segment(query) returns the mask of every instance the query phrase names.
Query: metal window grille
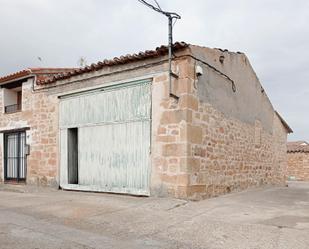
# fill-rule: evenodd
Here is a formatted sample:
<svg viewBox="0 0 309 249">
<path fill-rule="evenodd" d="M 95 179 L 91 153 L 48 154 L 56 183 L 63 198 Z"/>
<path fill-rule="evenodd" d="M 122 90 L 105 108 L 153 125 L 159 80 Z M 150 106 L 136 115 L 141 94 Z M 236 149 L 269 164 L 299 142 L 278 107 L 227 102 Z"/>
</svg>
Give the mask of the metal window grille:
<svg viewBox="0 0 309 249">
<path fill-rule="evenodd" d="M 16 112 L 21 111 L 21 104 L 13 104 L 15 105 L 11 105 L 5 106 L 5 113 L 12 113 Z"/>
<path fill-rule="evenodd" d="M 4 172 L 5 180 L 21 181 L 25 181 L 26 177 L 26 159 L 25 150 L 26 140 L 26 136 L 25 132 L 14 132 L 16 133 L 4 134 L 4 154 L 5 152 L 4 163 L 5 163 Z"/>
</svg>

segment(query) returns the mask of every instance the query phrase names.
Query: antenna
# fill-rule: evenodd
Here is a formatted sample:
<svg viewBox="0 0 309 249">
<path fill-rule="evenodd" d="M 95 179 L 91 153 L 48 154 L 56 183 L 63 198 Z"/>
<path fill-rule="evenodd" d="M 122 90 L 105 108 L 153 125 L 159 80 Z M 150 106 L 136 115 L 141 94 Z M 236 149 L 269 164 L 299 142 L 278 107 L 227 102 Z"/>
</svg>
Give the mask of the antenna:
<svg viewBox="0 0 309 249">
<path fill-rule="evenodd" d="M 172 83 L 171 85 L 172 79 L 172 75 L 174 75 L 172 71 L 172 58 L 173 34 L 173 20 L 174 18 L 177 22 L 177 19 L 181 19 L 181 16 L 178 14 L 174 12 L 171 12 L 163 11 L 160 6 L 156 0 L 154 0 L 157 6 L 157 7 L 154 6 L 143 0 L 137 0 L 141 3 L 154 10 L 155 11 L 160 13 L 168 17 L 168 42 L 169 70 L 169 94 L 170 96 L 178 99 L 178 97 L 174 94 L 172 92 Z"/>
<path fill-rule="evenodd" d="M 82 56 L 78 59 L 78 60 L 77 64 L 78 62 L 78 66 L 83 67 L 87 65 L 86 58 Z"/>
</svg>

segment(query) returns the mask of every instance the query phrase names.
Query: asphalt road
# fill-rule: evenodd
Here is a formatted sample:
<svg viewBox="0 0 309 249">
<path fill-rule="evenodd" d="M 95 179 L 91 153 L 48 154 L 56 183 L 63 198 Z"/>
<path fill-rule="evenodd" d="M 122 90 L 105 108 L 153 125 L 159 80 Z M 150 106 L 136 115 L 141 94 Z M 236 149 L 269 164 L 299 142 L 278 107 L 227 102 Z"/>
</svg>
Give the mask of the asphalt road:
<svg viewBox="0 0 309 249">
<path fill-rule="evenodd" d="M 150 249 L 202 248 L 216 249 L 221 248 L 235 249 L 239 248 L 248 249 L 270 248 L 283 249 L 309 249 L 309 183 L 292 183 L 287 187 L 262 188 L 228 195 L 198 202 L 189 202 L 181 200 L 162 198 L 145 198 L 106 194 L 59 191 L 44 189 L 26 189 L 20 186 L 14 187 L 0 185 L 0 249 L 24 248 L 26 249 L 39 248 L 65 249 L 70 248 L 113 248 L 118 249 L 127 248 Z"/>
</svg>

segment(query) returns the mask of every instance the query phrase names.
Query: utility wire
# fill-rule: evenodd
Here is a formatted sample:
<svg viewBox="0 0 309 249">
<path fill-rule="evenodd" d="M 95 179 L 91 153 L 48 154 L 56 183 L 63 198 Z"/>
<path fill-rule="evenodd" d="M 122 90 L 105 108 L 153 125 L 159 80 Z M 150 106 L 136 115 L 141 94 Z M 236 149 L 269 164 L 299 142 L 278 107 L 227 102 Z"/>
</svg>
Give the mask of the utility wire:
<svg viewBox="0 0 309 249">
<path fill-rule="evenodd" d="M 175 19 L 175 20 L 172 26 L 173 26 L 173 28 L 176 23 L 178 19 Z"/>
<path fill-rule="evenodd" d="M 162 10 L 159 4 L 156 0 L 154 0 L 159 9 Z"/>
<path fill-rule="evenodd" d="M 176 19 L 181 19 L 181 16 L 174 12 L 167 12 L 162 10 L 157 0 L 154 0 L 157 6 L 157 7 L 149 3 L 144 0 L 137 0 L 141 3 L 152 9 L 157 12 L 162 14 L 168 17 L 168 47 L 169 75 L 169 96 L 178 99 L 179 97 L 175 95 L 172 91 L 172 78 L 174 74 L 173 75 L 172 68 L 173 46 L 173 19 L 178 20 Z"/>
<path fill-rule="evenodd" d="M 143 0 L 138 0 L 139 2 L 156 11 L 168 17 L 176 18 L 177 19 L 181 19 L 180 15 L 178 15 L 178 14 L 174 12 L 170 12 L 164 11 L 160 8 L 160 5 L 156 2 L 158 1 L 155 1 L 158 7 L 156 7 Z"/>
<path fill-rule="evenodd" d="M 157 7 L 154 6 L 150 4 L 144 0 L 138 0 L 139 2 L 156 11 L 168 17 L 171 23 L 169 24 L 170 26 L 170 31 L 176 23 L 177 19 L 181 19 L 181 16 L 174 12 L 167 12 L 162 10 L 157 0 L 154 0 L 155 4 L 156 2 Z M 236 86 L 234 81 L 227 75 L 216 68 L 210 64 L 192 55 L 187 55 L 189 56 L 210 68 L 217 73 L 226 79 L 231 82 L 232 90 L 234 92 L 236 92 Z M 172 43 L 171 41 L 169 45 L 170 53 L 169 51 L 170 55 L 169 57 L 174 56 L 172 57 L 177 58 L 172 49 Z M 170 78 L 171 76 L 171 58 L 169 58 L 169 64 L 170 70 L 169 68 Z M 172 23 L 172 19 L 175 19 L 174 23 Z M 172 42 L 172 33 L 170 34 L 171 38 L 171 40 Z M 170 90 L 171 88 L 171 78 L 170 80 Z"/>
</svg>

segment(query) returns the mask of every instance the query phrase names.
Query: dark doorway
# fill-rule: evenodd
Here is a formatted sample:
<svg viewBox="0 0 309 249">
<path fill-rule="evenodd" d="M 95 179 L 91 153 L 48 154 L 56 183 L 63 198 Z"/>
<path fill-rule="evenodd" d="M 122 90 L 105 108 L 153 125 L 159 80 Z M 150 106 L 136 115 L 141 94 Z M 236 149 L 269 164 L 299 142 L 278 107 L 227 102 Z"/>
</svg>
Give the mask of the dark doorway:
<svg viewBox="0 0 309 249">
<path fill-rule="evenodd" d="M 17 132 L 4 134 L 4 177 L 6 181 L 17 181 L 17 182 L 26 180 L 26 158 L 25 151 L 26 139 L 26 135 L 24 131 Z"/>
<path fill-rule="evenodd" d="M 78 184 L 78 129 L 76 128 L 69 128 L 68 131 L 68 183 L 71 184 Z"/>
</svg>

